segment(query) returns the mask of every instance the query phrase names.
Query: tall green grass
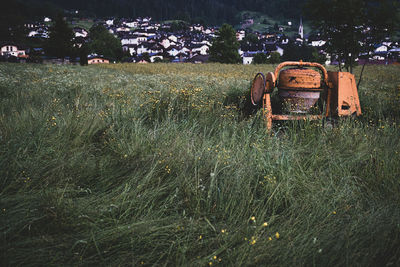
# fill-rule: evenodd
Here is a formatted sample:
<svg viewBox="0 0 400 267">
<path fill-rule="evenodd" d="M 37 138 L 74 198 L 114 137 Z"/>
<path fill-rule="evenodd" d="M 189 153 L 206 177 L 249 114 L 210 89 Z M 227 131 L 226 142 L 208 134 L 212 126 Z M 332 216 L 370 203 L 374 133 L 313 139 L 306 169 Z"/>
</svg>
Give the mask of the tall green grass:
<svg viewBox="0 0 400 267">
<path fill-rule="evenodd" d="M 169 265 L 192 266 L 221 265 L 225 266 L 264 265 L 281 266 L 316 265 L 379 266 L 400 264 L 400 70 L 398 66 L 367 66 L 359 90 L 363 117 L 341 119 L 328 126 L 322 121 L 286 122 L 274 125 L 272 134 L 266 134 L 260 111 L 252 114 L 246 110 L 250 81 L 255 73 L 271 71 L 275 66 L 184 65 L 164 64 L 139 65 L 129 64 L 92 67 L 0 64 L 0 174 L 1 258 L 2 266 L 29 265 L 41 266 L 80 265 Z"/>
</svg>

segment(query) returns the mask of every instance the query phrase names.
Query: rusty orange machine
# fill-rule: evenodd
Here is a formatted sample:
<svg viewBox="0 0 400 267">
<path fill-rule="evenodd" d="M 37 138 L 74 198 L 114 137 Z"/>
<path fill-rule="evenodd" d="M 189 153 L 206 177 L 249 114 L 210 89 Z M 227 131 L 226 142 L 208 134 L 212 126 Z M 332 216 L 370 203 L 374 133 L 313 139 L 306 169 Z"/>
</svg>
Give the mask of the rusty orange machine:
<svg viewBox="0 0 400 267">
<path fill-rule="evenodd" d="M 259 105 L 262 103 L 263 112 L 268 130 L 272 129 L 272 120 L 314 120 L 321 119 L 325 117 L 361 115 L 361 109 L 354 75 L 347 72 L 337 72 L 327 71 L 321 64 L 308 62 L 284 62 L 277 66 L 274 72 L 269 72 L 265 75 L 262 73 L 258 73 L 253 80 L 251 91 L 251 98 L 253 105 Z M 272 109 L 271 96 L 275 87 L 277 86 L 281 107 L 279 114 L 275 114 Z M 319 114 L 309 114 L 318 101 L 322 104 L 322 108 L 319 108 Z"/>
</svg>

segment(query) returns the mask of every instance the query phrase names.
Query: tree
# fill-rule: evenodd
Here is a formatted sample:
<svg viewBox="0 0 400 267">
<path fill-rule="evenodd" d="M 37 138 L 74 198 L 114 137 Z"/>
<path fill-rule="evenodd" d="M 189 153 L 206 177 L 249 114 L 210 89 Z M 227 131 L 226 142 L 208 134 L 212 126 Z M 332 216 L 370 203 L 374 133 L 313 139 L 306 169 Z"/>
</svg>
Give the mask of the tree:
<svg viewBox="0 0 400 267">
<path fill-rule="evenodd" d="M 260 40 L 259 40 L 257 35 L 253 33 L 246 33 L 246 35 L 240 43 L 240 47 L 242 48 L 242 51 L 255 51 L 260 50 L 262 46 L 261 45 Z"/>
<path fill-rule="evenodd" d="M 264 53 L 257 53 L 253 58 L 253 64 L 267 64 L 268 62 L 268 56 Z"/>
<path fill-rule="evenodd" d="M 91 40 L 90 47 L 90 51 L 92 52 L 113 60 L 121 60 L 123 56 L 123 52 L 122 47 L 120 40 L 115 37 L 102 25 L 94 25 L 90 30 L 89 36 Z"/>
<path fill-rule="evenodd" d="M 268 63 L 271 64 L 276 64 L 281 62 L 281 57 L 279 53 L 277 52 L 272 52 L 269 59 L 268 58 Z"/>
<path fill-rule="evenodd" d="M 150 63 L 151 61 L 150 56 L 148 52 L 144 52 L 142 55 L 142 59 L 145 61 Z"/>
<path fill-rule="evenodd" d="M 74 35 L 72 30 L 62 16 L 63 15 L 57 15 L 53 26 L 49 28 L 50 33 L 49 35 L 49 39 L 45 47 L 46 53 L 51 56 L 53 56 L 64 59 L 64 58 L 73 54 L 73 41 Z"/>
<path fill-rule="evenodd" d="M 331 54 L 332 58 L 336 58 L 340 63 L 344 63 L 346 69 L 351 72 L 355 64 L 355 60 L 361 52 L 367 53 L 373 49 L 373 45 L 383 40 L 383 38 L 391 34 L 395 29 L 398 22 L 396 1 L 383 0 L 308 0 L 306 7 L 306 12 L 311 20 L 314 28 L 319 32 L 326 41 L 327 52 Z"/>
<path fill-rule="evenodd" d="M 80 47 L 79 51 L 80 65 L 84 66 L 87 65 L 88 65 L 88 53 L 89 49 L 87 44 L 85 43 Z"/>
<path fill-rule="evenodd" d="M 313 47 L 308 46 L 304 45 L 298 45 L 292 42 L 290 42 L 286 47 L 283 53 L 282 57 L 282 61 L 297 61 L 301 60 L 306 61 L 313 61 L 313 57 L 312 53 L 313 51 Z"/>
<path fill-rule="evenodd" d="M 210 48 L 210 61 L 215 62 L 226 63 L 230 64 L 239 63 L 241 60 L 238 50 L 240 46 L 236 38 L 236 33 L 232 26 L 228 24 L 223 24 L 217 33 L 217 37 L 213 39 L 212 44 Z"/>
</svg>

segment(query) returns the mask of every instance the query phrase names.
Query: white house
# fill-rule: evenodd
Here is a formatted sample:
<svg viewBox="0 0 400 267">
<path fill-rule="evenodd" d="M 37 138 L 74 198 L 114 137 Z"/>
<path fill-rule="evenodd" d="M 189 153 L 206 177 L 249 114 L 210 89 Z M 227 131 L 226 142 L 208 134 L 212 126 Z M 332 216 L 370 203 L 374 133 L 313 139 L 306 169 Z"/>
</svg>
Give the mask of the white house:
<svg viewBox="0 0 400 267">
<path fill-rule="evenodd" d="M 180 49 L 178 47 L 174 46 L 171 46 L 167 49 L 167 53 L 171 56 L 175 57 L 176 55 L 180 53 Z"/>
<path fill-rule="evenodd" d="M 165 38 L 160 42 L 160 46 L 161 44 L 165 49 L 169 48 L 170 45 L 171 47 L 171 43 L 169 39 Z"/>
<path fill-rule="evenodd" d="M 316 47 L 320 47 L 326 44 L 326 41 L 322 40 L 315 40 L 311 41 L 311 46 Z"/>
<path fill-rule="evenodd" d="M 106 24 L 109 26 L 112 26 L 114 24 L 114 20 L 112 19 L 108 19 L 110 20 L 106 20 Z"/>
<path fill-rule="evenodd" d="M 149 22 L 153 19 L 150 17 L 145 17 L 145 19 L 144 17 L 142 21 L 145 22 Z"/>
<path fill-rule="evenodd" d="M 86 38 L 88 36 L 88 32 L 84 29 L 79 27 L 75 27 L 74 29 L 73 27 L 73 31 L 75 35 L 75 37 L 81 37 Z"/>
<path fill-rule="evenodd" d="M 379 45 L 379 46 L 375 48 L 374 52 L 376 53 L 377 52 L 387 52 L 388 50 L 388 46 L 384 45 Z"/>
<path fill-rule="evenodd" d="M 173 42 L 177 43 L 178 42 L 178 38 L 174 35 L 170 35 L 169 37 L 168 35 L 168 39 Z"/>
<path fill-rule="evenodd" d="M 8 56 L 23 57 L 27 57 L 26 52 L 24 49 L 20 49 L 15 45 L 10 44 L 6 44 L 1 46 L 1 55 L 4 56 Z"/>
<path fill-rule="evenodd" d="M 128 45 L 126 44 L 133 45 L 137 45 L 147 40 L 147 37 L 145 36 L 126 36 L 121 39 L 121 44 L 124 45 Z"/>
<path fill-rule="evenodd" d="M 210 29 L 208 28 L 204 30 L 203 29 L 203 33 L 207 35 L 209 35 L 214 32 Z"/>
<path fill-rule="evenodd" d="M 118 32 L 130 32 L 130 28 L 126 27 L 125 27 L 121 26 L 123 27 L 119 27 L 115 30 Z"/>
<path fill-rule="evenodd" d="M 253 60 L 253 55 L 252 55 L 245 53 L 242 58 L 243 64 L 247 65 L 248 64 L 252 64 Z"/>
<path fill-rule="evenodd" d="M 243 30 L 240 31 L 236 33 L 236 38 L 238 41 L 242 41 L 245 37 L 245 31 Z"/>
<path fill-rule="evenodd" d="M 279 53 L 281 57 L 282 55 L 283 57 L 284 49 L 280 48 L 282 47 L 276 46 L 276 48 L 275 52 Z"/>
<path fill-rule="evenodd" d="M 39 35 L 39 32 L 35 30 L 33 30 L 28 33 L 28 37 L 33 37 L 37 35 L 38 33 Z"/>
<path fill-rule="evenodd" d="M 135 28 L 138 27 L 138 22 L 136 21 L 133 21 L 129 22 L 124 22 L 124 25 L 131 28 Z"/>
<path fill-rule="evenodd" d="M 142 44 L 138 46 L 137 50 L 137 54 L 140 55 L 144 53 L 148 53 L 149 51 L 147 46 L 143 44 Z"/>
<path fill-rule="evenodd" d="M 163 60 L 163 56 L 160 54 L 156 54 L 152 56 L 150 56 L 150 60 L 153 64 L 157 58 L 161 60 Z"/>
<path fill-rule="evenodd" d="M 207 55 L 209 50 L 209 46 L 204 44 L 204 45 L 194 47 L 192 50 L 193 53 L 198 53 L 202 55 Z"/>
</svg>

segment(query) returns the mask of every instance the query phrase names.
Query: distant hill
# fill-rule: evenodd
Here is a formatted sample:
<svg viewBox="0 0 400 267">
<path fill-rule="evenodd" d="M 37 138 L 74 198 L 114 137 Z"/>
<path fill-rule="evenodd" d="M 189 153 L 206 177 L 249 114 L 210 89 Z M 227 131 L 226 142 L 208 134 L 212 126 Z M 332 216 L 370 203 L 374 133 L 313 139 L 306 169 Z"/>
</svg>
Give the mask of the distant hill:
<svg viewBox="0 0 400 267">
<path fill-rule="evenodd" d="M 188 0 L 84 0 L 71 0 L 67 1 L 63 0 L 31 0 L 27 1 L 20 1 L 23 5 L 36 6 L 41 6 L 45 5 L 53 9 L 58 8 L 70 10 L 79 10 L 82 15 L 97 17 L 107 17 L 111 16 L 124 17 L 152 16 L 154 20 L 181 19 L 192 22 L 202 22 L 208 24 L 220 24 L 226 22 L 233 24 L 239 24 L 238 15 L 242 11 L 256 11 L 274 18 L 299 18 L 302 14 L 302 7 L 306 0 L 300 0 L 296 1 L 288 0 Z"/>
</svg>

